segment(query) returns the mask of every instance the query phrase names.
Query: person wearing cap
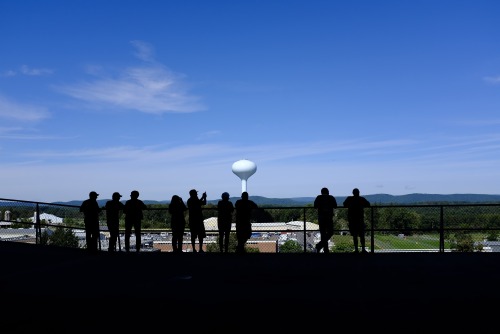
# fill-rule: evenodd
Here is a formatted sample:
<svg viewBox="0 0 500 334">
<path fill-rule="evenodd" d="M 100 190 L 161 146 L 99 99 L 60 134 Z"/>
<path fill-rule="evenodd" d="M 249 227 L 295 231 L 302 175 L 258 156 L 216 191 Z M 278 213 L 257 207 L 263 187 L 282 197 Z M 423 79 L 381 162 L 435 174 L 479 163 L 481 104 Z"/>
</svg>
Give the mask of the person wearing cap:
<svg viewBox="0 0 500 334">
<path fill-rule="evenodd" d="M 112 252 L 116 250 L 116 245 L 119 238 L 119 222 L 121 214 L 124 209 L 124 204 L 119 199 L 123 196 L 118 192 L 113 192 L 111 200 L 107 201 L 104 208 L 106 212 L 106 221 L 108 229 L 110 234 L 108 246 L 108 251 Z"/>
<path fill-rule="evenodd" d="M 229 239 L 233 220 L 234 204 L 229 200 L 230 194 L 224 191 L 221 196 L 221 200 L 219 200 L 217 208 L 218 208 L 218 218 L 217 222 L 219 235 L 219 248 L 220 252 L 228 253 L 229 247 Z"/>
<path fill-rule="evenodd" d="M 84 220 L 86 240 L 86 247 L 88 251 L 93 252 L 97 252 L 98 248 L 99 232 L 99 216 L 101 209 L 98 204 L 97 199 L 99 195 L 96 191 L 91 191 L 89 194 L 89 198 L 83 201 L 79 209 L 84 215 Z"/>
<path fill-rule="evenodd" d="M 203 241 L 206 236 L 205 226 L 204 226 L 202 206 L 206 204 L 206 199 L 207 195 L 205 191 L 199 199 L 197 190 L 191 189 L 189 193 L 190 196 L 187 201 L 187 205 L 189 214 L 189 227 L 191 235 L 191 239 L 192 249 L 193 253 L 196 253 L 196 238 L 199 242 L 198 252 L 203 253 Z"/>
<path fill-rule="evenodd" d="M 130 193 L 130 199 L 125 202 L 124 210 L 125 218 L 125 251 L 129 253 L 130 247 L 130 239 L 133 226 L 136 239 L 136 252 L 139 252 L 141 247 L 141 227 L 143 216 L 143 210 L 147 210 L 147 207 L 143 201 L 139 199 L 139 193 L 136 189 Z"/>
</svg>

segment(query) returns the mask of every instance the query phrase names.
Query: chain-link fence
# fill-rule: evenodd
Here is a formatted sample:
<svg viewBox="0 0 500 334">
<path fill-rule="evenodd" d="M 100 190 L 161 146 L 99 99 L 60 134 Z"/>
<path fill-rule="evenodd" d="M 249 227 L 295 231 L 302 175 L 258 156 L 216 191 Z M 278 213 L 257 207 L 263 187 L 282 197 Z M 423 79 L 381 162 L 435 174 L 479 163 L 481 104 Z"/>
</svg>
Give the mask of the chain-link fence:
<svg viewBox="0 0 500 334">
<path fill-rule="evenodd" d="M 375 205 L 365 210 L 366 234 L 366 245 L 368 250 L 375 253 L 382 252 L 444 252 L 453 251 L 472 252 L 476 251 L 489 252 L 500 252 L 500 204 L 431 204 L 429 205 Z M 0 199 L 0 241 L 10 241 L 82 248 L 86 248 L 85 231 L 83 215 L 79 210 L 80 206 L 6 199 Z M 246 244 L 247 252 L 275 253 L 314 252 L 320 237 L 316 210 L 311 206 L 301 207 L 261 207 L 254 211 L 252 219 L 252 236 Z M 163 205 L 148 205 L 142 222 L 141 243 L 141 251 L 172 252 L 170 217 L 167 204 Z M 350 252 L 354 251 L 353 240 L 349 233 L 346 208 L 340 207 L 335 211 L 334 226 L 334 235 L 329 242 L 330 252 Z M 217 218 L 217 206 L 208 204 L 203 209 L 207 236 L 204 240 L 204 248 L 206 252 L 219 252 Z M 100 216 L 100 228 L 99 249 L 107 252 L 109 236 L 106 223 L 104 206 Z M 188 226 L 187 225 L 183 245 L 183 252 L 192 252 L 192 244 Z M 120 235 L 118 245 L 119 250 L 123 250 L 124 240 L 124 215 L 120 220 Z M 236 242 L 234 222 L 230 239 L 230 251 L 235 251 Z M 130 241 L 132 250 L 135 248 L 135 237 L 133 232 Z"/>
</svg>

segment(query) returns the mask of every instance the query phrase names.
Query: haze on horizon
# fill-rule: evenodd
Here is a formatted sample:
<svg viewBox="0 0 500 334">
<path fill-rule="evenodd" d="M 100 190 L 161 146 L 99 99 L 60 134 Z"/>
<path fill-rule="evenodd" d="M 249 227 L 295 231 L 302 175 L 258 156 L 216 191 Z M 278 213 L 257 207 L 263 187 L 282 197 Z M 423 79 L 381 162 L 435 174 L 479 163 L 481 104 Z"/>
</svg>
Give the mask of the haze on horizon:
<svg viewBox="0 0 500 334">
<path fill-rule="evenodd" d="M 241 192 L 241 181 L 230 169 L 236 160 L 247 159 L 256 163 L 257 171 L 248 181 L 248 193 L 269 198 L 314 197 L 326 185 L 335 196 L 347 196 L 355 186 L 364 194 L 500 194 L 500 6 L 499 1 L 430 1 L 362 0 L 348 1 L 225 1 L 95 1 L 30 0 L 0 2 L 2 38 L 0 72 L 0 149 L 2 198 L 49 202 L 79 200 L 95 189 L 105 199 L 118 190 L 127 200 L 131 190 L 139 190 L 143 200 L 169 200 L 175 193 L 186 199 L 191 188 L 207 192 L 209 201 L 219 197 L 224 190 L 236 198 Z"/>
</svg>

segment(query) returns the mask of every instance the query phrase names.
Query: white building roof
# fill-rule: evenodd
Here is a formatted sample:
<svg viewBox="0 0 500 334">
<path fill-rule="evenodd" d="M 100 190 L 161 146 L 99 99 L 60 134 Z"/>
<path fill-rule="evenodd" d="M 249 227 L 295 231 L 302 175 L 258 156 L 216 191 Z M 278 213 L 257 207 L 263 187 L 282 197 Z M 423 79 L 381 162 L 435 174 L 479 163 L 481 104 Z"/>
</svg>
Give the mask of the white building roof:
<svg viewBox="0 0 500 334">
<path fill-rule="evenodd" d="M 54 224 L 62 224 L 63 222 L 63 218 L 50 214 L 44 213 L 42 213 L 38 216 L 40 216 L 40 221 L 44 220 L 49 223 Z M 35 211 L 34 215 L 31 220 L 33 221 L 31 222 L 36 222 L 36 213 Z"/>
<path fill-rule="evenodd" d="M 252 231 L 286 231 L 293 230 L 300 231 L 304 230 L 304 221 L 292 221 L 290 222 L 272 222 L 256 223 L 252 223 Z M 217 231 L 217 217 L 211 217 L 204 220 L 205 227 L 206 231 Z M 319 230 L 318 224 L 306 222 L 306 228 L 308 231 L 315 230 Z M 231 230 L 235 231 L 236 229 L 235 224 L 233 222 Z"/>
</svg>

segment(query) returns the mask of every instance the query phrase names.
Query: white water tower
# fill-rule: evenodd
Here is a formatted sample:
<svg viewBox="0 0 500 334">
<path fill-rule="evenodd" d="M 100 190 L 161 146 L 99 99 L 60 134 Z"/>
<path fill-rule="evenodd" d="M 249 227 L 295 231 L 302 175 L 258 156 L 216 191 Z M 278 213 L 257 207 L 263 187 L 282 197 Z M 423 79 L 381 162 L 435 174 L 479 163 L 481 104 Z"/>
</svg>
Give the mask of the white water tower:
<svg viewBox="0 0 500 334">
<path fill-rule="evenodd" d="M 257 168 L 256 164 L 254 162 L 244 159 L 245 160 L 240 160 L 233 163 L 232 168 L 233 173 L 237 175 L 241 180 L 242 186 L 242 193 L 247 191 L 247 182 L 248 178 L 254 174 L 256 172 Z"/>
</svg>

